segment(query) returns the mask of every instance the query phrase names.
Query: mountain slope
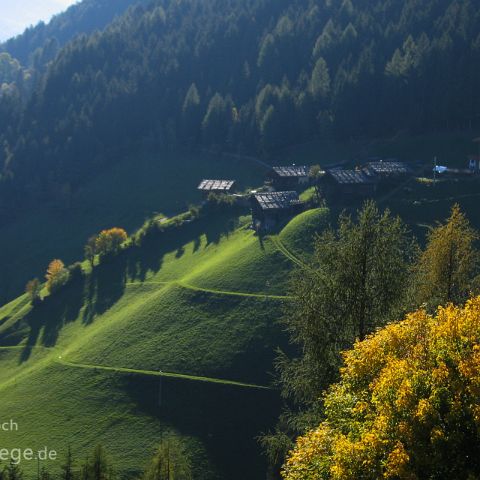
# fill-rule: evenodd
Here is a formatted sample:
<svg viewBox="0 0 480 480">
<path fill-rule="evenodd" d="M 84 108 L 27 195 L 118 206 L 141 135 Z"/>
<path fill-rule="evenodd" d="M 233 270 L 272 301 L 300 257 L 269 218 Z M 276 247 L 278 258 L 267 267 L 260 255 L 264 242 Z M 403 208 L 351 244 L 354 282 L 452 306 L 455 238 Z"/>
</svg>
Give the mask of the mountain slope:
<svg viewBox="0 0 480 480">
<path fill-rule="evenodd" d="M 217 216 L 207 225 L 187 224 L 162 239 L 148 242 L 139 249 L 127 250 L 113 261 L 97 267 L 93 274 L 44 300 L 43 304 L 32 309 L 24 295 L 0 309 L 0 360 L 4 374 L 0 374 L 0 418 L 5 417 L 14 405 L 19 425 L 29 425 L 16 436 L 6 439 L 6 447 L 48 445 L 50 449 L 64 451 L 71 434 L 75 432 L 74 450 L 80 458 L 97 442 L 105 444 L 121 474 L 131 475 L 140 468 L 164 435 L 176 435 L 184 441 L 193 457 L 197 478 L 239 479 L 264 477 L 265 467 L 254 437 L 272 425 L 279 405 L 277 393 L 268 388 L 275 348 L 286 343 L 277 320 L 281 315 L 283 302 L 288 302 L 286 279 L 294 264 L 277 249 L 273 237 L 265 237 L 262 242 L 241 220 L 233 230 L 227 217 Z M 162 377 L 162 404 L 158 404 L 159 381 Z M 30 398 L 36 398 L 35 406 L 29 403 Z M 303 222 L 296 220 L 301 232 Z"/>
</svg>

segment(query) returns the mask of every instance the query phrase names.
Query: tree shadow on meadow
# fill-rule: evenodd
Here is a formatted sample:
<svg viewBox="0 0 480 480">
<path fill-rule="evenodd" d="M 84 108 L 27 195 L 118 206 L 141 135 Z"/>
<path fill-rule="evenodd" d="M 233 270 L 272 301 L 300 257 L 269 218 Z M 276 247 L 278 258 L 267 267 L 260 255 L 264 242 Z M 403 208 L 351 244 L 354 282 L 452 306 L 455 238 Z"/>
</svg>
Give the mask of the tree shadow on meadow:
<svg viewBox="0 0 480 480">
<path fill-rule="evenodd" d="M 201 243 L 201 238 L 205 237 L 208 245 L 219 242 L 222 238 L 231 234 L 238 227 L 238 217 L 231 214 L 218 214 L 218 221 L 214 221 L 210 218 L 202 218 L 168 231 L 156 233 L 148 236 L 140 247 L 135 247 L 122 251 L 118 255 L 104 258 L 101 264 L 94 268 L 92 273 L 80 279 L 76 279 L 54 294 L 47 297 L 30 311 L 23 320 L 29 330 L 27 341 L 20 358 L 22 363 L 28 360 L 34 347 L 38 345 L 52 348 L 56 345 L 61 329 L 66 325 L 80 318 L 84 325 L 91 325 L 97 317 L 105 313 L 123 297 L 127 281 L 145 281 L 148 272 L 156 273 L 161 269 L 164 256 L 175 251 L 178 259 L 185 253 L 185 246 L 193 241 L 199 250 Z"/>
<path fill-rule="evenodd" d="M 39 304 L 30 310 L 23 320 L 29 328 L 29 332 L 26 344 L 20 356 L 20 363 L 27 361 L 30 357 L 32 351 L 35 346 L 40 345 L 46 347 L 52 347 L 56 344 L 60 330 L 67 324 L 76 320 L 84 303 L 84 298 L 82 289 L 83 279 L 79 279 L 67 285 L 55 294 L 47 297 Z"/>
<path fill-rule="evenodd" d="M 87 325 L 93 322 L 95 317 L 104 313 L 122 297 L 125 289 L 125 274 L 127 262 L 126 258 L 120 256 L 99 266 L 90 275 L 76 279 L 52 295 L 45 297 L 43 301 L 30 310 L 23 320 L 29 329 L 28 339 L 20 357 L 20 363 L 27 361 L 30 357 L 34 346 L 41 346 L 49 348 L 56 346 L 61 329 L 68 324 L 81 318 L 82 322 Z"/>
<path fill-rule="evenodd" d="M 101 315 L 106 312 L 121 299 L 125 292 L 127 279 L 128 259 L 127 252 L 122 252 L 114 257 L 105 258 L 102 264 L 95 268 L 91 274 L 86 279 L 84 291 L 85 307 L 82 313 L 82 320 L 85 325 L 89 325 L 93 323 L 96 317 Z"/>
<path fill-rule="evenodd" d="M 202 237 L 206 239 L 206 246 L 219 243 L 224 237 L 228 237 L 238 226 L 238 216 L 231 213 L 219 213 L 214 222 L 211 217 L 203 217 L 193 221 L 185 223 L 178 228 L 152 233 L 145 238 L 140 247 L 136 247 L 128 252 L 128 263 L 126 275 L 130 281 L 145 281 L 149 273 L 157 273 L 161 269 L 165 255 L 175 252 L 175 258 L 181 258 L 185 253 L 185 246 L 193 242 L 194 253 L 202 247 Z"/>
</svg>

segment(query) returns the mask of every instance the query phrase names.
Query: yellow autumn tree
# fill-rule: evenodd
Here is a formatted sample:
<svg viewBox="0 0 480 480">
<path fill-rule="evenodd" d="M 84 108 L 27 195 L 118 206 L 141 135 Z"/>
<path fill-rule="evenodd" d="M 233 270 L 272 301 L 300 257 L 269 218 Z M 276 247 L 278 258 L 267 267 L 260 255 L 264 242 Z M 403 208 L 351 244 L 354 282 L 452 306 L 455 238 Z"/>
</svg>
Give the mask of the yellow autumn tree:
<svg viewBox="0 0 480 480">
<path fill-rule="evenodd" d="M 324 398 L 325 420 L 321 425 L 298 439 L 283 468 L 282 475 L 285 480 L 297 480 L 460 479 L 471 480 L 480 478 L 480 296 L 468 301 L 464 307 L 456 307 L 450 304 L 439 308 L 435 315 L 429 315 L 423 309 L 408 315 L 404 321 L 389 325 L 361 342 L 357 342 L 352 350 L 345 352 L 340 381 L 329 389 Z"/>
<path fill-rule="evenodd" d="M 118 252 L 122 244 L 127 240 L 128 236 L 125 230 L 121 228 L 116 227 L 114 228 L 108 229 L 101 231 L 97 237 L 95 242 L 96 252 L 103 256 L 113 253 L 113 254 Z"/>
<path fill-rule="evenodd" d="M 475 244 L 479 238 L 477 230 L 473 229 L 465 215 L 460 209 L 459 204 L 454 204 L 450 216 L 445 223 L 438 224 L 429 234 L 426 248 L 420 257 L 416 270 L 414 288 L 417 305 L 425 304 L 435 307 L 440 304 L 444 305 L 449 302 L 458 303 L 465 301 L 475 287 L 475 278 L 479 272 L 479 254 Z"/>
<path fill-rule="evenodd" d="M 50 293 L 53 293 L 67 283 L 69 278 L 69 271 L 65 267 L 64 263 L 60 259 L 55 259 L 49 264 L 45 278 L 47 282 L 47 288 Z"/>
</svg>

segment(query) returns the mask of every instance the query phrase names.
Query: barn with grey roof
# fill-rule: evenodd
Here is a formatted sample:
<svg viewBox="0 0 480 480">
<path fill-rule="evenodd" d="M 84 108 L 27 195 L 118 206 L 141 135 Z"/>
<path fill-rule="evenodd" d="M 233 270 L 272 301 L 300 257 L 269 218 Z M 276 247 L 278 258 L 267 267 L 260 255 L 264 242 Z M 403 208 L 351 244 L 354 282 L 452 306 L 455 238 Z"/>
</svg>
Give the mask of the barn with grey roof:
<svg viewBox="0 0 480 480">
<path fill-rule="evenodd" d="M 209 179 L 205 179 L 201 181 L 198 187 L 200 191 L 207 195 L 210 193 L 224 194 L 231 193 L 234 191 L 235 184 L 235 180 L 225 180 Z"/>
<path fill-rule="evenodd" d="M 252 216 L 254 227 L 267 230 L 281 221 L 302 211 L 304 207 L 304 203 L 300 199 L 298 193 L 294 191 L 281 191 L 279 192 L 272 192 L 258 193 L 253 195 L 251 200 L 252 206 Z"/>
<path fill-rule="evenodd" d="M 376 176 L 379 181 L 384 180 L 389 180 L 400 179 L 410 174 L 411 170 L 409 166 L 405 163 L 400 161 L 392 160 L 380 160 L 378 161 L 374 161 L 368 162 L 364 169 L 365 173 L 370 176 Z"/>
<path fill-rule="evenodd" d="M 356 196 L 369 196 L 374 194 L 376 183 L 363 170 L 357 169 L 346 170 L 342 169 L 333 169 L 327 170 L 326 174 L 322 179 L 322 185 L 328 195 L 333 196 L 347 197 Z"/>
<path fill-rule="evenodd" d="M 267 176 L 269 180 L 276 189 L 279 190 L 295 189 L 300 185 L 308 183 L 309 179 L 309 168 L 306 166 L 288 165 L 290 166 L 276 166 L 271 169 Z"/>
</svg>

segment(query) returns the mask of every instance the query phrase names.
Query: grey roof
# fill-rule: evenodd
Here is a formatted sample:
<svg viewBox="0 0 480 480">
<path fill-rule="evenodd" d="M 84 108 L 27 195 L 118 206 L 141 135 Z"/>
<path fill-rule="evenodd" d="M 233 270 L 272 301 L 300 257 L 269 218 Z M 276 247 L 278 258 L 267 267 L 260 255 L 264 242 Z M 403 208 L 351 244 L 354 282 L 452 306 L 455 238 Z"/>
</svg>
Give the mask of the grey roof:
<svg viewBox="0 0 480 480">
<path fill-rule="evenodd" d="M 371 183 L 369 178 L 363 171 L 359 170 L 349 170 L 337 169 L 333 169 L 328 171 L 330 175 L 337 183 L 342 184 L 366 184 Z"/>
<path fill-rule="evenodd" d="M 285 209 L 289 208 L 292 206 L 301 204 L 298 193 L 294 191 L 286 191 L 284 192 L 277 192 L 259 193 L 254 195 L 254 197 L 260 206 L 262 210 Z"/>
<path fill-rule="evenodd" d="M 281 177 L 304 177 L 308 176 L 308 166 L 300 166 L 292 165 L 290 166 L 282 166 L 272 167 L 272 169 L 275 173 Z"/>
<path fill-rule="evenodd" d="M 234 185 L 235 181 L 231 180 L 213 180 L 207 179 L 202 181 L 198 187 L 199 190 L 206 191 L 229 191 Z"/>
<path fill-rule="evenodd" d="M 399 161 L 375 161 L 367 163 L 367 168 L 371 170 L 376 174 L 397 175 L 401 175 L 406 174 L 410 172 L 410 167 L 403 162 Z"/>
</svg>

